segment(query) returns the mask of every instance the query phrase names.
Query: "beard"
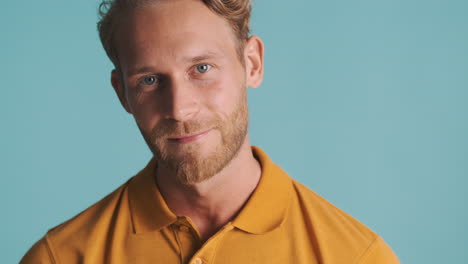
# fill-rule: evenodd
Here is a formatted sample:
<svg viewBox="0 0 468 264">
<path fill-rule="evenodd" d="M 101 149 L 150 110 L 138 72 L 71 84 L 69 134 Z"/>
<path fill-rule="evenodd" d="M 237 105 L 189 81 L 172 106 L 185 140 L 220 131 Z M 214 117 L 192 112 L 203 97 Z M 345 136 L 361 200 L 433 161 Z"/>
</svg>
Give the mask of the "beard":
<svg viewBox="0 0 468 264">
<path fill-rule="evenodd" d="M 178 182 L 187 185 L 191 185 L 202 182 L 212 177 L 218 173 L 229 164 L 231 160 L 235 158 L 245 140 L 248 129 L 248 115 L 247 92 L 244 85 L 243 92 L 233 112 L 227 116 L 224 121 L 220 116 L 215 116 L 210 120 L 190 120 L 183 122 L 168 119 L 162 120 L 152 129 L 150 135 L 146 134 L 140 129 L 145 140 L 157 161 L 157 166 L 162 166 L 166 168 L 174 174 Z M 181 144 L 169 142 L 168 138 L 183 135 L 189 135 L 202 132 L 211 129 L 210 133 L 219 130 L 221 137 L 221 142 L 215 142 L 215 147 L 207 154 L 202 156 L 198 151 L 200 147 L 198 142 L 185 144 L 175 146 L 172 144 Z"/>
</svg>

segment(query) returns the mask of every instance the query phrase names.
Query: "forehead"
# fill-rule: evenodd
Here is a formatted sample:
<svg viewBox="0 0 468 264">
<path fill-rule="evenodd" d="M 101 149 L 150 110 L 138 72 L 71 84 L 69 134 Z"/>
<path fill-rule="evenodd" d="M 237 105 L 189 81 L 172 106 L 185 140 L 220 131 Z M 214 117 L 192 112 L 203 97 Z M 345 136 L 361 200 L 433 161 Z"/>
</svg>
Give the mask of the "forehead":
<svg viewBox="0 0 468 264">
<path fill-rule="evenodd" d="M 146 64 L 150 61 L 162 64 L 171 60 L 179 60 L 202 55 L 208 53 L 212 54 L 235 55 L 235 36 L 229 24 L 225 19 L 211 11 L 201 0 L 162 0 L 148 6 L 135 8 L 125 12 L 121 18 L 116 34 L 116 46 L 119 59 L 122 69 L 142 64 Z"/>
</svg>

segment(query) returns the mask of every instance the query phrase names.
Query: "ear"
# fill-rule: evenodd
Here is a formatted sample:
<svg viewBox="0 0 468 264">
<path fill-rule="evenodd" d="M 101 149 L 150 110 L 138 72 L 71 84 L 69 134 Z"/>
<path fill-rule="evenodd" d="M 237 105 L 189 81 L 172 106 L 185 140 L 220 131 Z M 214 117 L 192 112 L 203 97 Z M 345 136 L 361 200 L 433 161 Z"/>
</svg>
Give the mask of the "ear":
<svg viewBox="0 0 468 264">
<path fill-rule="evenodd" d="M 123 85 L 122 75 L 119 70 L 114 69 L 111 73 L 111 83 L 118 97 L 120 102 L 126 111 L 130 114 L 132 114 L 132 113 L 128 105 L 125 94 L 125 88 Z"/>
<path fill-rule="evenodd" d="M 264 45 L 261 39 L 257 36 L 253 35 L 247 40 L 244 49 L 244 58 L 246 70 L 246 83 L 248 87 L 256 88 L 260 85 L 263 79 L 264 65 Z"/>
</svg>

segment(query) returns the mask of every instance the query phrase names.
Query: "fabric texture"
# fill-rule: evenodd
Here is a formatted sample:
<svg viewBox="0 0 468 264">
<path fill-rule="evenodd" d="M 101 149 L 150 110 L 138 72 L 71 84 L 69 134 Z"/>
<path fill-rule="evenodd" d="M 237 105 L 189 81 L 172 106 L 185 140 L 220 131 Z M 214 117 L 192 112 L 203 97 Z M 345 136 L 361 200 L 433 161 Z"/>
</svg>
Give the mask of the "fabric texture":
<svg viewBox="0 0 468 264">
<path fill-rule="evenodd" d="M 151 159 L 145 168 L 109 195 L 71 219 L 53 228 L 28 251 L 21 261 L 20 264 L 45 263 L 113 263 L 118 264 L 141 263 L 181 263 L 200 264 L 215 263 L 232 264 L 237 263 L 351 264 L 395 264 L 399 262 L 395 254 L 380 236 L 358 221 L 333 205 L 305 186 L 293 179 L 282 169 L 270 160 L 266 153 L 257 146 L 252 146 L 253 154 L 261 164 L 262 170 L 261 177 L 257 187 L 238 215 L 204 243 L 200 239 L 199 232 L 189 217 L 177 216 L 169 209 L 155 183 L 155 172 L 156 160 Z"/>
</svg>

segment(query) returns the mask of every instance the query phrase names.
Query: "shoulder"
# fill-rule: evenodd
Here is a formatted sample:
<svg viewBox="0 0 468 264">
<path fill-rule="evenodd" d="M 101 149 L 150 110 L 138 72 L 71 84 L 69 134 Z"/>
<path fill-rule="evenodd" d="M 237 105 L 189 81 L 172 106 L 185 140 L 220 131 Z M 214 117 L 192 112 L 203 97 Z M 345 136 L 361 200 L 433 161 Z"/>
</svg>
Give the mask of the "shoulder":
<svg viewBox="0 0 468 264">
<path fill-rule="evenodd" d="M 396 255 L 395 255 L 393 251 L 385 242 L 381 237 L 377 236 L 365 251 L 359 258 L 356 264 L 371 264 L 375 263 L 388 264 L 399 264 L 400 262 Z"/>
<path fill-rule="evenodd" d="M 48 234 L 52 239 L 66 233 L 73 233 L 75 234 L 92 230 L 99 223 L 105 221 L 110 221 L 116 215 L 112 214 L 126 204 L 125 198 L 127 193 L 127 189 L 129 180 L 110 193 L 100 200 L 70 219 L 59 225 L 49 230 Z"/>
<path fill-rule="evenodd" d="M 330 232 L 336 231 L 337 232 L 351 232 L 353 237 L 360 237 L 364 240 L 373 240 L 376 235 L 373 231 L 357 220 L 353 217 L 336 206 L 321 196 L 304 185 L 295 180 L 292 180 L 293 191 L 292 204 L 292 210 L 298 210 L 299 212 L 306 221 L 313 221 L 317 225 L 322 226 Z"/>
<path fill-rule="evenodd" d="M 126 200 L 128 185 L 131 179 L 120 186 L 115 190 L 100 200 L 70 219 L 50 229 L 45 236 L 33 245 L 25 255 L 21 263 L 59 263 L 61 258 L 65 255 L 78 255 L 82 252 L 86 252 L 86 247 L 90 241 L 100 238 L 105 237 L 105 233 L 109 231 L 109 227 L 122 219 L 130 218 L 128 211 L 128 203 Z"/>
<path fill-rule="evenodd" d="M 334 219 L 341 218 L 346 219 L 349 224 L 355 224 L 362 225 L 355 220 L 355 219 L 345 212 L 333 204 L 317 193 L 298 181 L 293 179 L 292 181 L 293 191 L 294 195 L 292 196 L 301 207 L 305 214 L 312 210 L 316 214 L 320 213 L 321 218 L 325 218 L 325 220 L 329 221 Z"/>
<path fill-rule="evenodd" d="M 102 238 L 106 236 L 105 232 L 110 232 L 111 228 L 120 221 L 124 221 L 130 218 L 128 203 L 128 186 L 129 180 L 99 201 L 89 207 L 69 220 L 49 230 L 47 235 L 53 251 L 55 249 L 58 251 L 64 250 L 64 248 L 80 248 L 87 244 L 94 239 Z"/>
<path fill-rule="evenodd" d="M 368 227 L 321 196 L 304 185 L 293 179 L 292 181 L 293 193 L 290 208 L 290 217 L 298 221 L 302 221 L 305 226 L 305 230 L 314 230 L 308 231 L 308 235 L 316 237 L 312 243 L 317 243 L 319 247 L 327 248 L 326 252 L 322 252 L 324 258 L 329 258 L 333 259 L 339 257 L 346 259 L 353 259 L 355 264 L 368 263 L 375 263 L 390 264 L 399 263 L 393 252 L 380 236 Z M 325 255 L 330 252 L 329 256 Z"/>
<path fill-rule="evenodd" d="M 44 264 L 55 263 L 53 256 L 48 243 L 45 235 L 44 237 L 35 243 L 23 257 L 20 261 L 19 263 L 22 264 L 30 264 L 37 263 Z"/>
</svg>

